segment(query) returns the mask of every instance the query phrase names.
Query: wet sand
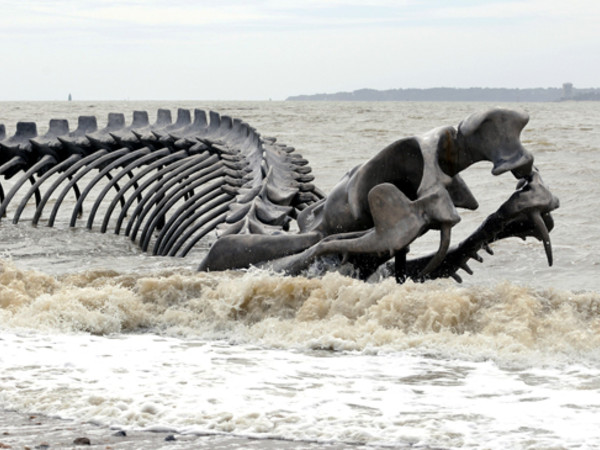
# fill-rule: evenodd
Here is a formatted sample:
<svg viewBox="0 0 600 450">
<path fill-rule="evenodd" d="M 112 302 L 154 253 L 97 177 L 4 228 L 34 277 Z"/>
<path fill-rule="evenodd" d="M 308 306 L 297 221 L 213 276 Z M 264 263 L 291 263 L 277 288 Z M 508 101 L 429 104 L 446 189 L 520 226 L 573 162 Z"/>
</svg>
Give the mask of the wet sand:
<svg viewBox="0 0 600 450">
<path fill-rule="evenodd" d="M 314 450 L 318 449 L 335 450 L 359 448 L 365 449 L 392 448 L 384 447 L 365 446 L 357 444 L 337 444 L 291 441 L 272 439 L 257 439 L 223 434 L 205 435 L 185 435 L 167 431 L 121 431 L 89 423 L 83 423 L 35 414 L 27 415 L 11 411 L 0 410 L 0 449 L 18 449 L 41 450 L 82 448 L 112 450 L 151 449 L 212 449 L 216 450 L 253 449 Z"/>
</svg>

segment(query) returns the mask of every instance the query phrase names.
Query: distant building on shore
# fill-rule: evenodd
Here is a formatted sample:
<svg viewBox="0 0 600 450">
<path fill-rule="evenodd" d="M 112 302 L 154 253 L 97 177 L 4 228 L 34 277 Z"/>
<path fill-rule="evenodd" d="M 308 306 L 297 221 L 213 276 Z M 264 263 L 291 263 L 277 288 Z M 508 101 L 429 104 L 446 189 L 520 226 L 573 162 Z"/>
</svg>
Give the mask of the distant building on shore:
<svg viewBox="0 0 600 450">
<path fill-rule="evenodd" d="M 585 101 L 600 101 L 600 89 L 595 88 L 581 89 L 577 89 L 573 87 L 572 83 L 565 83 L 563 86 L 563 98 L 560 100 Z"/>
</svg>

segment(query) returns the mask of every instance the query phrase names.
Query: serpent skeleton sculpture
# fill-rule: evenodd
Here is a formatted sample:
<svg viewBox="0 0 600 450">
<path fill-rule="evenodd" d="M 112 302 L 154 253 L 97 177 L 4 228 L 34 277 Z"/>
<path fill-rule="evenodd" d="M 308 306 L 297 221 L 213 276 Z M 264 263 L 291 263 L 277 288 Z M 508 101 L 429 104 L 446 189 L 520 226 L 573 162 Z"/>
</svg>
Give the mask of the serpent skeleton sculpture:
<svg viewBox="0 0 600 450">
<path fill-rule="evenodd" d="M 35 199 L 32 223 L 38 225 L 44 212 L 52 206 L 46 224 L 53 226 L 66 196 L 72 191 L 77 199 L 67 222 L 72 227 L 87 214 L 86 228 L 92 229 L 97 216 L 103 215 L 99 231 L 106 232 L 111 227 L 137 241 L 143 250 L 158 255 L 184 256 L 208 234 L 216 230 L 217 237 L 200 265 L 199 270 L 222 270 L 262 266 L 297 275 L 323 257 L 336 256 L 341 263 L 352 262 L 358 277 L 365 279 L 384 266 L 400 281 L 452 277 L 460 282 L 459 269 L 472 273 L 467 263 L 470 259 L 482 260 L 477 253 L 482 249 L 492 253 L 488 244 L 507 237 L 533 237 L 543 242 L 549 265 L 553 265 L 549 232 L 553 227 L 551 212 L 560 204 L 543 183 L 530 154 L 520 143 L 520 133 L 529 120 L 524 112 L 496 108 L 469 116 L 456 127 L 439 127 L 422 136 L 400 139 L 382 150 L 370 160 L 348 172 L 327 196 L 314 186 L 309 163 L 291 147 L 276 142 L 275 138 L 261 137 L 255 129 L 239 119 L 200 110 L 179 109 L 174 123 L 169 110 L 160 109 L 153 125 L 144 111 L 134 111 L 132 124 L 126 126 L 124 114 L 110 113 L 106 127 L 99 130 L 94 116 L 80 116 L 77 129 L 71 132 L 66 120 L 51 119 L 47 133 L 38 137 L 36 123 L 18 122 L 15 135 L 7 138 L 4 126 L 0 124 L 0 180 L 12 180 L 7 193 L 0 182 L 0 218 L 8 216 L 10 204 L 15 204 L 13 224 L 20 220 L 27 205 Z M 492 162 L 494 176 L 510 171 L 519 180 L 516 191 L 465 240 L 450 250 L 451 229 L 461 219 L 456 208 L 477 209 L 478 203 L 458 173 L 472 164 L 483 160 Z M 440 230 L 440 247 L 432 257 L 407 260 L 409 244 L 431 229 Z M 88 212 L 85 200 L 92 195 L 96 196 Z M 110 190 L 115 191 L 110 202 L 106 199 Z"/>
</svg>

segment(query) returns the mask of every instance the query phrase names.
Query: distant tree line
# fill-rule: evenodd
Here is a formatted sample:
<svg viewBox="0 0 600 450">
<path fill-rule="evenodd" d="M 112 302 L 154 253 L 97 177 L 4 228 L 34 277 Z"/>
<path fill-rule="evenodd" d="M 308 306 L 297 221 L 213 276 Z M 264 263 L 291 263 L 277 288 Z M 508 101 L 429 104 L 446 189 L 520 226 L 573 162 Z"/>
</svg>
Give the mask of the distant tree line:
<svg viewBox="0 0 600 450">
<path fill-rule="evenodd" d="M 529 88 L 525 89 L 495 88 L 445 88 L 417 89 L 391 89 L 387 90 L 361 89 L 350 92 L 341 92 L 330 94 L 323 93 L 321 94 L 290 96 L 285 100 L 294 101 L 471 101 L 494 102 L 548 102 L 568 100 L 600 100 L 600 89 L 572 89 L 567 99 L 563 88 Z"/>
</svg>

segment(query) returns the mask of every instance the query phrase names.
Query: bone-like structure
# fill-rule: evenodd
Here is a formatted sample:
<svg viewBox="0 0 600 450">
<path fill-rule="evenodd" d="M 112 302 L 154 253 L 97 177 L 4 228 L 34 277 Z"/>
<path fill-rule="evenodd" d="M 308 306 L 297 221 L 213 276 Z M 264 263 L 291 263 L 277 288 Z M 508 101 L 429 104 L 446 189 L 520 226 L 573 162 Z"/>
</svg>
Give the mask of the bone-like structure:
<svg viewBox="0 0 600 450">
<path fill-rule="evenodd" d="M 502 238 L 532 236 L 543 241 L 549 264 L 553 264 L 549 232 L 553 224 L 550 212 L 559 206 L 558 199 L 550 193 L 533 165 L 533 157 L 520 143 L 520 134 L 530 118 L 523 112 L 496 108 L 470 115 L 456 128 L 450 126 L 437 128 L 423 135 L 399 140 L 389 145 L 369 160 L 347 173 L 328 196 L 302 210 L 297 219 L 300 233 L 269 237 L 255 235 L 223 237 L 215 243 L 200 266 L 200 270 L 217 270 L 261 264 L 290 274 L 297 274 L 306 269 L 317 259 L 328 256 L 337 256 L 353 264 L 361 278 L 369 278 L 381 265 L 387 264 L 400 283 L 410 277 L 415 280 L 442 277 L 461 278 L 455 273 L 460 269 L 470 272 L 467 262 L 471 258 L 480 260 L 477 251 Z M 464 242 L 450 250 L 451 228 L 461 220 L 457 207 L 476 209 L 479 204 L 458 173 L 480 160 L 493 162 L 492 175 L 498 175 L 510 171 L 519 181 L 517 191 Z M 440 246 L 434 256 L 407 261 L 408 245 L 431 229 L 440 230 Z M 224 256 L 236 251 L 234 264 Z M 393 258 L 395 263 L 386 263 Z"/>
<path fill-rule="evenodd" d="M 193 110 L 179 109 L 174 123 L 170 110 L 159 109 L 155 123 L 150 124 L 147 111 L 134 111 L 132 121 L 128 126 L 122 113 L 109 113 L 106 128 L 99 129 L 95 116 L 80 116 L 76 130 L 70 132 L 67 120 L 51 119 L 46 134 L 39 136 L 34 122 L 18 122 L 14 136 L 7 137 L 5 126 L 0 124 L 0 180 L 14 178 L 6 192 L 0 182 L 0 218 L 13 214 L 13 223 L 19 222 L 27 206 L 36 199 L 31 221 L 34 225 L 44 221 L 50 226 L 55 225 L 66 196 L 72 191 L 76 200 L 66 219 L 73 228 L 79 219 L 86 219 L 86 227 L 92 229 L 96 218 L 101 232 L 113 229 L 117 234 L 123 232 L 147 251 L 157 255 L 185 256 L 207 234 L 217 229 L 221 235 L 253 233 L 268 234 L 285 231 L 298 212 L 324 197 L 312 183 L 311 170 L 304 159 L 290 147 L 278 144 L 274 138 L 261 137 L 248 123 L 211 111 Z"/>
<path fill-rule="evenodd" d="M 218 237 L 200 264 L 199 270 L 220 270 L 262 266 L 297 275 L 323 257 L 353 264 L 359 277 L 367 278 L 384 265 L 399 282 L 444 277 L 459 279 L 458 269 L 471 273 L 467 263 L 470 259 L 482 260 L 477 252 L 502 238 L 530 236 L 542 240 L 550 266 L 553 260 L 549 234 L 554 224 L 550 213 L 560 204 L 543 183 L 530 154 L 520 143 L 520 134 L 530 118 L 523 112 L 497 108 L 473 114 L 456 126 L 439 127 L 421 136 L 398 140 L 346 174 L 327 197 L 314 185 L 308 162 L 288 146 L 277 143 L 274 138 L 262 137 L 253 128 L 240 120 L 201 110 L 179 110 L 174 123 L 169 110 L 159 110 L 155 124 L 150 125 L 147 112 L 134 111 L 132 124 L 126 126 L 124 114 L 110 113 L 106 127 L 99 130 L 95 116 L 81 116 L 76 131 L 70 132 L 66 120 L 51 119 L 47 134 L 38 137 L 36 123 L 19 122 L 14 135 L 7 138 L 4 126 L 0 124 L 0 175 L 6 179 L 19 175 L 6 194 L 0 183 L 0 219 L 16 203 L 12 222 L 18 223 L 27 205 L 35 199 L 32 223 L 36 225 L 47 212 L 46 224 L 53 226 L 68 193 L 72 191 L 76 199 L 67 221 L 70 227 L 87 214 L 86 226 L 92 229 L 96 216 L 102 216 L 101 233 L 112 227 L 117 234 L 122 231 L 145 250 L 157 255 L 185 255 L 206 235 L 215 230 Z M 452 227 L 461 220 L 457 208 L 477 209 L 478 203 L 459 173 L 477 161 L 492 161 L 492 175 L 510 172 L 519 180 L 516 191 L 471 236 L 454 248 L 450 248 Z M 440 246 L 435 254 L 427 258 L 407 259 L 410 244 L 430 230 L 440 230 Z M 108 193 L 116 190 L 109 202 Z"/>
<path fill-rule="evenodd" d="M 467 263 L 471 258 L 479 262 L 483 261 L 478 252 L 483 249 L 489 253 L 494 254 L 489 245 L 501 239 L 509 237 L 517 237 L 523 239 L 531 236 L 543 242 L 546 253 L 548 264 L 553 265 L 553 256 L 548 232 L 553 229 L 554 224 L 550 211 L 559 207 L 559 201 L 543 184 L 539 174 L 535 169 L 529 178 L 519 182 L 517 189 L 510 197 L 496 212 L 487 217 L 485 221 L 466 239 L 455 248 L 449 251 L 443 261 L 432 271 L 428 274 L 427 278 L 451 277 L 459 282 L 463 281 L 457 272 L 460 268 L 469 274 L 473 273 Z M 423 268 L 428 262 L 428 258 L 419 258 L 404 263 L 403 270 L 396 276 L 401 276 L 403 280 L 409 278 L 420 280 L 425 279 L 421 275 Z M 397 269 L 388 264 L 390 272 Z"/>
</svg>

